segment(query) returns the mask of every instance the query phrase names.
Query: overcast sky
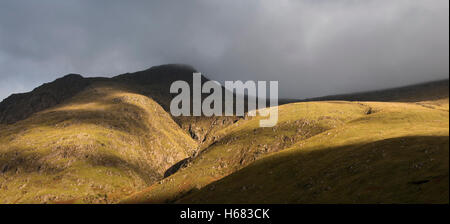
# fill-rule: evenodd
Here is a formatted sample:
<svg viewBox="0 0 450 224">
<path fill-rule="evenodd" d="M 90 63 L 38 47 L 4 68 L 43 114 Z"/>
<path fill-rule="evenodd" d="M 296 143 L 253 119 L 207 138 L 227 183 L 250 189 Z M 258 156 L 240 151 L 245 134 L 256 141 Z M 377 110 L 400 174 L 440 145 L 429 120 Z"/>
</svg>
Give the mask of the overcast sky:
<svg viewBox="0 0 450 224">
<path fill-rule="evenodd" d="M 154 65 L 170 63 L 190 64 L 213 80 L 278 80 L 280 95 L 284 97 L 302 98 L 398 86 L 449 77 L 449 0 L 232 0 L 125 1 L 103 0 L 0 0 L 0 100 L 13 93 L 29 91 L 45 82 L 49 82 L 68 73 L 78 73 L 84 76 L 109 76 L 146 69 Z"/>
</svg>

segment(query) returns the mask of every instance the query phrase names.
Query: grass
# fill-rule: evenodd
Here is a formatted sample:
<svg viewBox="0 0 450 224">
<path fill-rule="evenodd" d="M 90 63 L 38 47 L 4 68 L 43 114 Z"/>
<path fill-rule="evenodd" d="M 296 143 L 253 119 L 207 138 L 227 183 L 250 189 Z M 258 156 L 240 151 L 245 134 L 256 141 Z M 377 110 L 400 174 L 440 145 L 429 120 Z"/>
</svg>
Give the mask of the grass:
<svg viewBox="0 0 450 224">
<path fill-rule="evenodd" d="M 167 110 L 172 96 L 167 94 L 169 84 L 174 80 L 190 77 L 192 69 L 179 68 L 174 70 L 167 65 L 132 74 L 125 74 L 111 79 L 101 78 L 89 79 L 88 85 L 67 92 L 62 104 L 43 98 L 36 97 L 29 101 L 22 94 L 20 104 L 12 98 L 7 105 L 6 118 L 28 117 L 11 125 L 0 124 L 0 203 L 256 203 L 448 203 L 449 114 L 448 81 L 386 91 L 360 94 L 356 97 L 385 98 L 392 102 L 363 102 L 333 101 L 292 103 L 279 106 L 279 122 L 274 128 L 259 128 L 260 117 L 171 117 Z M 68 85 L 55 83 L 57 93 Z M 44 85 L 39 91 L 48 92 L 48 85 Z M 37 104 L 37 108 L 26 108 L 28 104 Z M 19 113 L 23 106 L 28 112 L 24 114 Z"/>
<path fill-rule="evenodd" d="M 184 168 L 173 175 L 137 194 L 133 195 L 123 202 L 128 203 L 157 203 L 168 202 L 191 203 L 375 203 L 385 202 L 407 203 L 416 202 L 448 203 L 448 111 L 428 107 L 413 103 L 348 102 L 313 102 L 291 104 L 280 106 L 280 123 L 273 129 L 257 128 L 257 119 L 241 121 L 219 132 L 219 140 Z M 422 180 L 428 180 L 425 184 L 409 184 Z M 290 143 L 278 145 L 281 139 L 285 139 Z M 275 146 L 276 150 L 260 151 Z M 427 158 L 426 153 L 431 153 Z"/>
<path fill-rule="evenodd" d="M 162 178 L 166 170 L 175 163 L 189 156 L 197 147 L 197 143 L 175 123 L 169 114 L 158 104 L 149 98 L 132 92 L 117 84 L 106 82 L 97 84 L 82 92 L 64 104 L 37 113 L 27 119 L 13 125 L 3 126 L 0 132 L 0 203 L 53 203 L 63 201 L 77 203 L 113 203 L 128 195 L 149 185 Z"/>
<path fill-rule="evenodd" d="M 273 155 L 256 162 L 240 171 L 205 187 L 200 190 L 180 199 L 177 203 L 448 203 L 448 137 L 424 136 L 414 136 L 387 139 L 364 144 L 345 145 L 340 147 L 326 148 L 309 151 L 295 150 L 277 155 Z"/>
</svg>

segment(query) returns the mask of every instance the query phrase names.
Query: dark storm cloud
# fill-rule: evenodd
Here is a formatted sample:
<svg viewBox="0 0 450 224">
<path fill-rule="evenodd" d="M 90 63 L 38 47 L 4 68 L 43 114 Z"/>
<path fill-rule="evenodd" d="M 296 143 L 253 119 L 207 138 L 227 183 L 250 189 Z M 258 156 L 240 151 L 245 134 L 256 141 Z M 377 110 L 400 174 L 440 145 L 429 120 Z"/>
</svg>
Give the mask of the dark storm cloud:
<svg viewBox="0 0 450 224">
<path fill-rule="evenodd" d="M 320 0 L 289 1 L 285 0 L 236 0 L 122 1 L 28 0 L 2 0 L 0 6 L 0 99 L 14 92 L 26 91 L 68 73 L 79 73 L 85 76 L 110 76 L 145 69 L 153 65 L 168 63 L 182 63 L 191 64 L 209 77 L 220 81 L 229 80 L 280 80 L 280 93 L 283 97 L 300 98 L 397 86 L 448 77 L 449 44 L 449 2 L 445 0 L 342 0 L 338 1 Z"/>
</svg>

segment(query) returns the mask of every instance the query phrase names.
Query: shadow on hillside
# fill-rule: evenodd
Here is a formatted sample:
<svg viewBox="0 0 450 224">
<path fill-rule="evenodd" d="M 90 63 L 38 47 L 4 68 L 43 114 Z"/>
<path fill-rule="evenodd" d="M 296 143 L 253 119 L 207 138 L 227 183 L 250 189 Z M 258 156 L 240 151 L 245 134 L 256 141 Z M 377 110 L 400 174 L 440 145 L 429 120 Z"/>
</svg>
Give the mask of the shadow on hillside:
<svg viewBox="0 0 450 224">
<path fill-rule="evenodd" d="M 0 123 L 8 124 L 12 124 L 16 122 L 27 118 L 33 114 L 59 104 L 74 96 L 82 91 L 91 84 L 89 80 L 82 77 L 82 76 L 74 74 L 69 74 L 50 83 L 44 84 L 27 93 L 13 94 L 7 98 L 0 102 Z"/>
<path fill-rule="evenodd" d="M 192 189 L 182 194 L 169 198 L 154 198 L 160 202 L 197 203 L 362 203 L 448 203 L 449 197 L 448 173 L 449 167 L 448 158 L 449 136 L 410 136 L 383 140 L 340 147 L 309 151 L 300 150 L 280 153 L 257 161 L 245 168 L 222 179 L 206 186 L 199 190 Z"/>
<path fill-rule="evenodd" d="M 5 175 L 10 176 L 35 173 L 41 175 L 55 175 L 61 173 L 63 176 L 67 170 L 73 165 L 68 165 L 67 161 L 72 160 L 85 162 L 89 165 L 85 168 L 94 169 L 97 167 L 109 167 L 124 171 L 129 170 L 136 174 L 147 184 L 153 183 L 162 176 L 150 169 L 146 169 L 132 162 L 123 159 L 117 156 L 113 155 L 95 152 L 91 152 L 89 153 L 73 147 L 63 147 L 49 154 L 42 154 L 29 149 L 17 148 L 0 152 L 0 175 Z M 107 178 L 106 176 L 102 178 Z"/>
<path fill-rule="evenodd" d="M 114 155 L 100 154 L 93 154 L 91 155 L 85 155 L 85 159 L 90 165 L 94 167 L 98 166 L 115 168 L 121 170 L 129 170 L 133 172 L 139 176 L 147 185 L 151 184 L 161 178 L 161 175 L 154 171 L 150 169 L 146 169 L 142 166 L 140 166 L 133 162 L 127 161 L 119 157 Z"/>
<path fill-rule="evenodd" d="M 14 148 L 6 151 L 0 151 L 0 174 L 6 175 L 7 174 L 19 175 L 23 173 L 30 173 L 51 174 L 55 174 L 64 170 L 64 168 L 56 166 L 56 165 L 44 160 L 42 155 L 38 153 L 33 151 L 33 149 L 18 148 Z"/>
<path fill-rule="evenodd" d="M 27 120 L 23 121 L 12 127 L 12 132 L 8 133 L 10 135 L 24 133 L 28 128 L 23 128 L 22 125 L 35 128 L 44 127 L 59 129 L 81 124 L 96 125 L 108 129 L 135 134 L 146 134 L 150 133 L 150 129 L 149 125 L 148 116 L 145 110 L 133 104 L 124 102 L 117 103 L 109 102 L 99 102 L 98 107 L 104 107 L 104 109 L 93 109 L 81 108 L 83 109 L 57 110 L 45 111 Z"/>
<path fill-rule="evenodd" d="M 110 130 L 125 132 L 138 136 L 151 134 L 151 124 L 149 123 L 148 116 L 145 110 L 131 103 L 100 100 L 97 105 L 107 109 L 100 110 L 81 108 L 82 109 L 45 111 L 27 120 L 20 122 L 13 126 L 9 126 L 6 133 L 12 140 L 28 133 L 35 128 L 49 127 L 55 130 L 69 128 L 73 125 L 84 125 L 89 124 L 98 126 Z M 84 145 L 80 148 L 76 146 L 59 146 L 55 144 L 50 152 L 42 154 L 34 151 L 36 149 L 30 148 L 31 149 L 13 147 L 0 151 L 0 174 L 17 175 L 24 173 L 55 174 L 67 170 L 70 166 L 55 163 L 60 159 L 69 160 L 75 159 L 80 161 L 84 161 L 93 166 L 113 167 L 122 170 L 129 170 L 136 174 L 148 184 L 153 183 L 162 176 L 148 167 L 139 166 L 133 162 L 127 161 L 115 155 L 101 154 L 95 149 L 96 145 Z M 41 132 L 37 131 L 32 133 L 34 139 L 45 138 L 46 132 Z M 61 134 L 60 139 L 66 136 Z M 75 129 L 74 134 L 79 134 Z"/>
<path fill-rule="evenodd" d="M 192 157 L 181 160 L 165 171 L 164 178 L 171 176 L 179 170 L 187 165 L 195 158 L 206 154 L 217 147 L 223 147 L 232 148 L 236 169 L 238 169 L 256 160 L 260 157 L 267 154 L 277 152 L 290 147 L 297 142 L 307 139 L 329 130 L 329 129 L 313 121 L 305 119 L 300 119 L 295 122 L 290 123 L 288 122 L 279 123 L 276 127 L 276 129 L 270 128 L 252 127 L 254 128 L 246 128 L 216 139 L 206 148 L 200 151 Z M 302 132 L 296 132 L 292 135 L 291 130 L 296 130 L 301 128 Z M 258 138 L 265 137 L 264 142 L 258 142 Z"/>
<path fill-rule="evenodd" d="M 186 158 L 182 160 L 173 165 L 168 169 L 166 170 L 164 174 L 164 178 L 166 178 L 177 172 L 177 171 L 185 165 L 190 161 L 191 161 L 191 158 Z"/>
</svg>

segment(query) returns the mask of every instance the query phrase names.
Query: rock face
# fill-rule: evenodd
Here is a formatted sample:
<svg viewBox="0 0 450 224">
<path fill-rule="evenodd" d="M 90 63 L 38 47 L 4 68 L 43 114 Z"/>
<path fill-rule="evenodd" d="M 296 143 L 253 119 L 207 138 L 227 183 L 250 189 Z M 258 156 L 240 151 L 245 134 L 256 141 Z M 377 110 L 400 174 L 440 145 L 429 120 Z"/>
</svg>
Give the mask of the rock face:
<svg viewBox="0 0 450 224">
<path fill-rule="evenodd" d="M 81 91 L 91 83 L 88 79 L 84 79 L 81 75 L 73 74 L 69 74 L 50 83 L 45 84 L 35 89 L 31 92 L 18 94 L 13 94 L 0 103 L 0 124 L 11 124 L 27 118 L 34 113 L 41 111 L 56 105 L 72 97 Z"/>
</svg>

